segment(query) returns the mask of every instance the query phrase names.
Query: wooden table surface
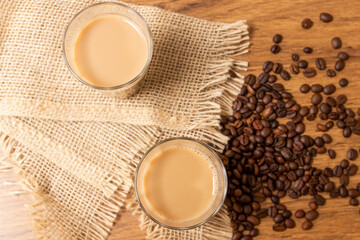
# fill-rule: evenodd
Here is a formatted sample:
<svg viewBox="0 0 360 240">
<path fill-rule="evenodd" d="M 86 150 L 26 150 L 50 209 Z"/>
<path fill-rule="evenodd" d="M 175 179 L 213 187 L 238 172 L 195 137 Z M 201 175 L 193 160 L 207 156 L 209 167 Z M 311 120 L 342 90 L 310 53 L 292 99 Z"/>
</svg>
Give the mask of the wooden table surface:
<svg viewBox="0 0 360 240">
<path fill-rule="evenodd" d="M 310 60 L 310 65 L 314 66 L 314 57 L 321 56 L 326 59 L 328 66 L 333 66 L 337 52 L 331 48 L 330 41 L 332 37 L 338 36 L 342 39 L 343 45 L 342 49 L 348 52 L 352 56 L 346 63 L 346 68 L 336 77 L 331 79 L 326 77 L 323 71 L 319 72 L 315 79 L 305 79 L 300 73 L 284 84 L 301 104 L 310 104 L 309 95 L 303 95 L 299 93 L 299 86 L 303 83 L 311 83 L 317 81 L 323 84 L 334 83 L 338 88 L 338 80 L 342 77 L 348 78 L 350 82 L 348 87 L 337 90 L 335 94 L 348 94 L 348 106 L 356 110 L 360 105 L 360 10 L 360 0 L 279 0 L 275 1 L 259 0 L 131 0 L 130 2 L 138 4 L 156 5 L 169 10 L 213 21 L 233 22 L 239 19 L 247 19 L 250 27 L 251 39 L 251 52 L 240 58 L 250 62 L 249 72 L 259 74 L 261 70 L 262 63 L 266 60 L 280 61 L 288 69 L 292 52 L 298 52 L 304 60 Z M 264 219 L 259 227 L 261 235 L 255 239 L 306 239 L 310 240 L 321 239 L 360 239 L 360 220 L 359 207 L 350 206 L 347 199 L 341 199 L 329 200 L 325 206 L 319 209 L 320 217 L 314 223 L 314 227 L 309 231 L 302 231 L 300 227 L 300 221 L 296 220 L 297 228 L 280 233 L 271 231 L 272 221 L 269 217 Z M 23 240 L 32 240 L 37 236 L 31 232 L 31 228 L 28 222 L 24 204 L 28 203 L 28 195 L 12 195 L 8 192 L 19 190 L 17 186 L 1 184 L 4 181 L 15 181 L 12 173 L 0 174 L 0 239 Z M 349 139 L 344 139 L 339 129 L 335 128 L 330 131 L 334 140 L 329 146 L 337 152 L 337 159 L 331 160 L 325 155 L 317 156 L 314 161 L 314 165 L 319 167 L 334 166 L 345 157 L 346 151 L 349 147 L 360 148 L 360 137 L 355 135 Z M 134 240 L 144 239 L 145 233 L 139 229 L 137 219 L 128 212 L 120 213 L 109 237 L 110 240 L 130 239 Z M 281 44 L 282 51 L 274 57 L 269 51 L 272 41 L 272 36 L 276 33 L 281 33 L 284 38 Z M 292 210 L 303 208 L 307 209 L 307 197 L 296 200 L 285 198 L 283 202 Z M 328 24 L 319 21 L 319 12 L 330 12 L 334 17 L 334 21 Z M 314 22 L 314 26 L 308 30 L 302 30 L 300 26 L 301 21 L 307 17 L 311 18 Z M 313 136 L 322 135 L 315 130 L 315 123 L 310 121 L 307 125 L 307 133 Z M 300 50 L 306 46 L 314 47 L 314 54 L 304 56 Z M 355 186 L 360 180 L 360 172 L 356 176 L 352 177 L 350 186 Z M 360 158 L 357 162 L 360 166 Z M 328 195 L 324 195 L 328 200 Z"/>
</svg>

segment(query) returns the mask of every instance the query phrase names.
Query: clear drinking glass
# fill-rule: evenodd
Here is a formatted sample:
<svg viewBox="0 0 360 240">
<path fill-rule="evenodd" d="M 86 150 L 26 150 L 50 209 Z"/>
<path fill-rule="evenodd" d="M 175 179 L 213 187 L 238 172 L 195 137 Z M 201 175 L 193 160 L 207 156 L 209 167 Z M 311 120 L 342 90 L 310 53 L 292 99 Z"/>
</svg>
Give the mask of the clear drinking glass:
<svg viewBox="0 0 360 240">
<path fill-rule="evenodd" d="M 138 165 L 135 176 L 135 190 L 137 199 L 142 209 L 148 216 L 151 219 L 155 222 L 167 228 L 178 230 L 185 230 L 197 227 L 209 221 L 220 209 L 224 203 L 227 191 L 227 177 L 225 168 L 220 158 L 208 145 L 193 139 L 180 137 L 182 138 L 170 138 L 156 144 L 147 151 Z M 214 168 L 216 180 L 215 189 L 215 193 L 212 205 L 210 207 L 206 212 L 197 218 L 189 221 L 180 222 L 178 221 L 169 220 L 163 217 L 152 208 L 145 195 L 144 186 L 143 182 L 145 173 L 152 159 L 164 150 L 174 147 L 184 147 L 196 150 L 204 155 L 210 162 Z"/>
<path fill-rule="evenodd" d="M 88 86 L 103 92 L 103 93 L 118 97 L 122 97 L 124 98 L 134 94 L 139 91 L 143 84 L 144 77 L 151 61 L 153 50 L 153 42 L 151 32 L 145 20 L 141 16 L 141 15 L 131 8 L 123 4 L 114 2 L 105 2 L 92 5 L 84 9 L 74 16 L 67 27 L 63 39 L 63 54 L 65 62 L 70 71 L 79 81 Z M 117 14 L 128 18 L 142 31 L 146 39 L 148 48 L 148 59 L 142 71 L 133 79 L 126 83 L 120 85 L 109 87 L 101 87 L 93 85 L 89 83 L 81 77 L 81 75 L 74 61 L 74 46 L 79 32 L 89 23 L 100 15 L 105 15 L 108 14 Z"/>
</svg>

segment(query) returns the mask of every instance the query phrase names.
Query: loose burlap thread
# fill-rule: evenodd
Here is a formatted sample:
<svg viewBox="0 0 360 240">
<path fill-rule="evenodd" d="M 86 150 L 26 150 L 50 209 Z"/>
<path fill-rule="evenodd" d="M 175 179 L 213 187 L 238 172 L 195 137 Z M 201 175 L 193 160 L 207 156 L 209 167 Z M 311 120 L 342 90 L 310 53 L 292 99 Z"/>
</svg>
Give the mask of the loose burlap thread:
<svg viewBox="0 0 360 240">
<path fill-rule="evenodd" d="M 126 206 L 140 216 L 140 226 L 146 229 L 147 239 L 228 239 L 231 235 L 230 220 L 224 208 L 211 221 L 201 227 L 186 231 L 175 231 L 158 226 L 141 212 L 132 191 L 134 172 L 143 153 L 152 145 L 162 139 L 179 136 L 191 137 L 210 144 L 215 150 L 221 151 L 227 140 L 217 129 L 220 113 L 230 113 L 232 99 L 242 84 L 243 76 L 238 72 L 246 69 L 247 63 L 229 58 L 248 52 L 248 34 L 245 20 L 229 24 L 210 22 L 170 12 L 153 7 L 132 5 L 148 22 L 154 38 L 154 56 L 143 88 L 139 94 L 125 100 L 108 97 L 82 85 L 68 72 L 62 59 L 61 42 L 63 31 L 73 15 L 85 7 L 97 1 L 12 1 L 0 2 L 0 121 L 1 143 L 13 169 L 20 174 L 24 187 L 35 197 L 32 212 L 35 227 L 44 239 L 105 239 L 121 207 Z"/>
</svg>

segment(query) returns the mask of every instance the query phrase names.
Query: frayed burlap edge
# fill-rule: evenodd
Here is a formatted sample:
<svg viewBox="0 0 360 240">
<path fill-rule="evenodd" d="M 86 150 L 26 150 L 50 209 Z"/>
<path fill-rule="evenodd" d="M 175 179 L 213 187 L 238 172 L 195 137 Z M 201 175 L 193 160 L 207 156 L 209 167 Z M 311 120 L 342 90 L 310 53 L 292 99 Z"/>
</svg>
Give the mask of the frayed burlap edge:
<svg viewBox="0 0 360 240">
<path fill-rule="evenodd" d="M 24 155 L 18 141 L 1 132 L 0 135 L 0 143 L 4 156 L 0 161 L 0 171 L 14 171 L 19 178 L 23 191 L 30 194 L 33 202 L 27 206 L 30 213 L 31 220 L 33 227 L 35 233 L 39 234 L 41 240 L 50 238 L 54 239 L 58 239 L 56 234 L 62 233 L 58 230 L 61 226 L 51 211 L 54 202 L 43 190 L 30 173 L 24 171 Z M 183 239 L 185 233 L 178 233 L 176 230 L 169 233 L 153 222 L 149 219 L 144 218 L 145 214 L 141 212 L 134 196 L 128 201 L 128 197 L 132 195 L 130 191 L 124 189 L 132 189 L 133 183 L 133 178 L 140 157 L 132 160 L 128 170 L 132 172 L 132 177 L 125 182 L 131 182 L 130 188 L 121 186 L 109 197 L 102 202 L 96 212 L 96 216 L 92 222 L 86 236 L 91 239 L 106 239 L 115 221 L 117 214 L 126 202 L 128 208 L 130 203 L 134 203 L 131 209 L 136 214 L 140 214 L 140 227 L 146 230 L 147 238 L 152 238 L 160 234 L 157 239 L 167 239 L 171 236 L 177 239 Z M 224 225 L 228 220 L 227 214 L 225 210 L 221 210 L 218 215 L 214 217 L 214 221 L 195 230 L 191 230 L 186 236 L 202 236 L 194 239 L 210 239 L 216 236 L 224 236 L 219 239 L 227 239 L 231 235 L 231 231 L 224 231 Z M 215 150 L 220 151 L 229 139 L 216 129 L 212 128 L 202 129 L 202 140 L 212 144 Z M 166 136 L 172 133 L 162 132 L 162 135 Z M 230 227 L 230 222 L 226 225 Z M 158 136 L 156 139 L 162 138 Z M 142 151 L 139 155 L 143 155 Z"/>
<path fill-rule="evenodd" d="M 151 125 L 159 127 L 165 126 L 170 129 L 190 129 L 212 127 L 217 127 L 219 123 L 219 112 L 230 113 L 232 100 L 242 85 L 244 77 L 238 72 L 247 70 L 248 63 L 228 58 L 241 55 L 249 51 L 249 44 L 248 27 L 245 20 L 243 20 L 228 24 L 218 23 L 217 41 L 210 51 L 211 58 L 208 61 L 206 74 L 203 81 L 204 85 L 200 91 L 198 101 L 195 105 L 196 112 L 189 117 L 179 115 L 173 116 L 167 112 L 159 109 L 153 109 L 157 116 L 162 116 L 161 119 L 153 119 L 153 116 L 143 116 L 148 109 L 133 109 L 144 118 L 139 119 L 138 125 Z M 125 115 L 127 110 L 119 106 L 96 105 L 82 106 L 80 108 L 71 104 L 67 104 L 52 102 L 41 102 L 18 99 L 5 98 L 0 101 L 0 115 L 6 116 L 30 117 L 66 121 L 89 121 L 89 113 L 96 112 L 102 114 L 95 114 L 91 121 L 113 122 L 129 124 L 133 124 L 133 120 L 120 117 Z M 230 75 L 228 70 L 232 70 L 235 75 Z"/>
</svg>

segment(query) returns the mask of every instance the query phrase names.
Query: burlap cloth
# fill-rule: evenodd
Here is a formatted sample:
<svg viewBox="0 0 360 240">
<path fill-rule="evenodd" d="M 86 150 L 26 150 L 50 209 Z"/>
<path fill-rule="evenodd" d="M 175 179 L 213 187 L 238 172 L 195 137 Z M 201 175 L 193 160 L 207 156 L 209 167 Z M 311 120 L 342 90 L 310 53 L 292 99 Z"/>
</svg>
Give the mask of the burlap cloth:
<svg viewBox="0 0 360 240">
<path fill-rule="evenodd" d="M 232 100 L 242 84 L 243 76 L 238 72 L 246 69 L 247 63 L 229 58 L 248 51 L 248 34 L 245 20 L 229 24 L 210 22 L 170 12 L 153 7 L 132 5 L 148 22 L 154 38 L 154 55 L 143 88 L 139 94 L 124 100 L 106 96 L 81 84 L 70 74 L 63 61 L 61 48 L 64 29 L 75 13 L 96 1 L 26 1 L 2 0 L 0 4 L 0 123 L 1 141 L 5 154 L 1 170 L 7 170 L 9 165 L 20 174 L 23 185 L 34 197 L 32 212 L 35 227 L 44 239 L 105 239 L 121 207 L 128 207 L 140 216 L 140 226 L 146 229 L 147 239 L 227 239 L 231 237 L 230 220 L 224 208 L 208 223 L 196 229 L 185 231 L 168 230 L 155 224 L 141 212 L 134 198 L 132 188 L 135 169 L 143 153 L 152 145 L 162 139 L 177 136 L 191 137 L 208 143 L 220 152 L 227 140 L 217 129 L 220 112 L 230 112 Z"/>
</svg>

